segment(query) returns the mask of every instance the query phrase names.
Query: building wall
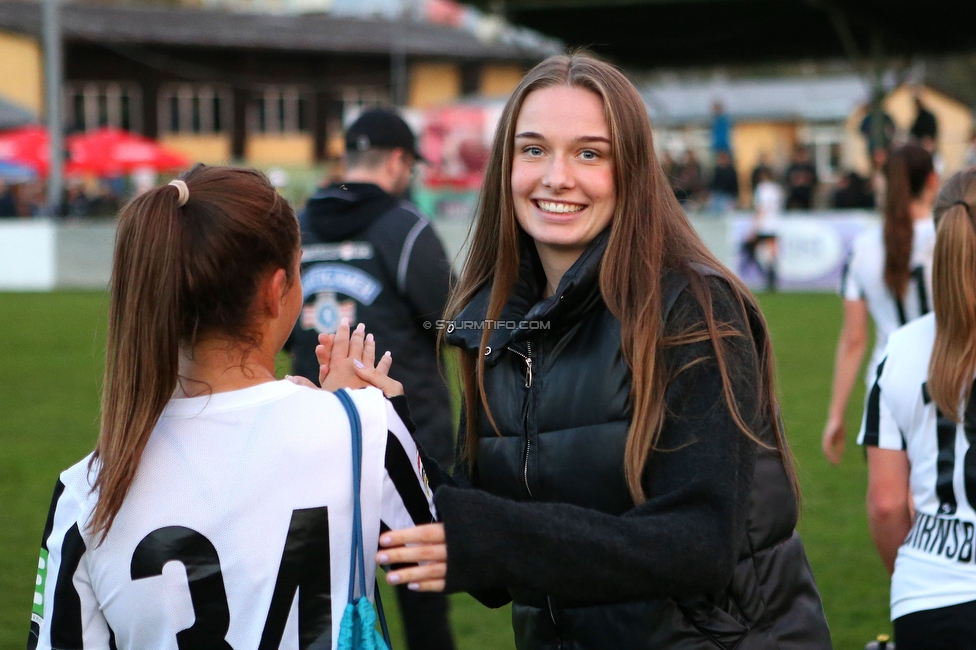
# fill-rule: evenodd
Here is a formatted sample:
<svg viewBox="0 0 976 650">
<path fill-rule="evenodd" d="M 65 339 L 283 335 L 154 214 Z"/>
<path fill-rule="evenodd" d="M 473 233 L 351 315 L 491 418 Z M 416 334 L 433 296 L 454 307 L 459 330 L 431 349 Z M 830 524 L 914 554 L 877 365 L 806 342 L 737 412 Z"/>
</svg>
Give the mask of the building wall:
<svg viewBox="0 0 976 650">
<path fill-rule="evenodd" d="M 44 98 L 43 79 L 43 54 L 40 46 L 36 39 L 0 30 L 0 94 L 9 101 L 41 115 L 43 111 Z"/>
<path fill-rule="evenodd" d="M 485 97 L 499 97 L 509 95 L 514 89 L 522 78 L 524 71 L 522 67 L 517 65 L 497 65 L 487 64 L 482 69 L 479 85 L 479 93 Z"/>
<path fill-rule="evenodd" d="M 314 139 L 312 135 L 307 133 L 283 134 L 268 134 L 250 133 L 247 137 L 245 157 L 248 164 L 261 165 L 310 166 L 314 163 Z"/>
<path fill-rule="evenodd" d="M 411 64 L 409 76 L 408 107 L 413 108 L 424 108 L 457 100 L 461 95 L 462 77 L 459 65 L 448 63 L 423 62 Z"/>
<path fill-rule="evenodd" d="M 781 169 L 788 165 L 793 147 L 796 142 L 798 125 L 786 122 L 734 122 L 732 133 L 732 144 L 735 155 L 735 164 L 739 177 L 740 201 L 743 206 L 751 206 L 752 199 L 751 180 L 752 171 L 758 162 L 761 155 L 765 153 L 769 158 L 774 169 Z"/>
<path fill-rule="evenodd" d="M 159 137 L 159 142 L 163 145 L 184 154 L 194 162 L 198 162 L 206 164 L 225 164 L 231 160 L 230 147 L 230 139 L 229 135 L 213 134 L 206 135 L 198 134 L 166 134 Z"/>
</svg>

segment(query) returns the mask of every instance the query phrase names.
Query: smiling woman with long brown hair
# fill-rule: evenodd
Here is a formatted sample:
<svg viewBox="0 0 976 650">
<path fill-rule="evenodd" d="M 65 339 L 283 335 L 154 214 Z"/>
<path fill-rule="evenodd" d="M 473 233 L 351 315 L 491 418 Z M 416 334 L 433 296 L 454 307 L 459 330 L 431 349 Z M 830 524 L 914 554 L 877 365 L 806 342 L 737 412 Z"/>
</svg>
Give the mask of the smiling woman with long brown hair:
<svg viewBox="0 0 976 650">
<path fill-rule="evenodd" d="M 616 68 L 585 55 L 550 57 L 527 74 L 508 101 L 497 132 L 473 228 L 470 253 L 448 309 L 447 342 L 459 348 L 464 414 L 460 439 L 459 483 L 472 489 L 440 488 L 434 497 L 443 523 L 383 535 L 379 563 L 427 562 L 388 573 L 388 581 L 422 589 L 468 590 L 490 607 L 513 601 L 513 624 L 518 648 L 826 648 L 831 644 L 817 590 L 796 527 L 799 494 L 792 459 L 778 415 L 773 383 L 773 357 L 765 323 L 752 295 L 705 247 L 677 203 L 657 160 L 645 107 L 633 86 Z"/>
</svg>

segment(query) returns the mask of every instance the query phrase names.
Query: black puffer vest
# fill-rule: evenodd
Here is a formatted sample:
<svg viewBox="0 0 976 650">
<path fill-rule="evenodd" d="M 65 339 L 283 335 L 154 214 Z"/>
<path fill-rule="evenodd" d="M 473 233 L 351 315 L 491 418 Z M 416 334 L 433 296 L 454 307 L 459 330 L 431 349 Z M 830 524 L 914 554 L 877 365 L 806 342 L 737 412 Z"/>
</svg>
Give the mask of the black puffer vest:
<svg viewBox="0 0 976 650">
<path fill-rule="evenodd" d="M 479 414 L 480 441 L 472 484 L 493 494 L 516 500 L 568 503 L 619 516 L 634 507 L 623 473 L 623 459 L 630 418 L 630 371 L 621 354 L 620 324 L 603 303 L 598 286 L 599 265 L 607 243 L 604 232 L 565 275 L 555 295 L 539 302 L 541 270 L 535 251 L 523 250 L 520 279 L 488 342 L 484 387 L 502 437 L 496 435 L 484 412 Z M 748 524 L 737 547 L 743 548 L 732 579 L 725 592 L 691 597 L 602 604 L 563 602 L 551 595 L 511 590 L 515 639 L 519 650 L 631 650 L 676 648 L 700 650 L 819 649 L 832 647 L 815 581 L 795 528 L 797 513 L 792 489 L 777 454 L 761 452 L 756 462 Z M 488 299 L 488 289 L 478 294 L 456 320 L 448 342 L 471 351 L 478 350 Z M 665 314 L 688 282 L 677 274 L 667 273 L 662 288 Z"/>
</svg>

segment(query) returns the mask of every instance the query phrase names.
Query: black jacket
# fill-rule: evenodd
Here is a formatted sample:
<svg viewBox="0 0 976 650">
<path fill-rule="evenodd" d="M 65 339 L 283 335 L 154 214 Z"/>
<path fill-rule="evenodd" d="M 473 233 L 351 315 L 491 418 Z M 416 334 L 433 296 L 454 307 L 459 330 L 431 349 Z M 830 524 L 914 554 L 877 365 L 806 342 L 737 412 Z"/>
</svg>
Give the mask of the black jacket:
<svg viewBox="0 0 976 650">
<path fill-rule="evenodd" d="M 543 275 L 532 247 L 523 247 L 521 277 L 499 320 L 521 322 L 520 328 L 493 331 L 486 356 L 485 391 L 501 436 L 496 435 L 483 412 L 478 414 L 480 438 L 474 471 L 465 476 L 477 489 L 439 488 L 435 499 L 448 539 L 448 590 L 469 590 L 490 607 L 512 600 L 516 644 L 519 650 L 780 648 L 817 650 L 830 647 L 830 638 L 814 579 L 795 527 L 797 512 L 793 492 L 777 453 L 764 450 L 737 429 L 724 400 L 713 352 L 709 341 L 671 348 L 665 357 L 672 376 L 665 391 L 667 411 L 658 450 L 651 454 L 642 479 L 648 501 L 636 507 L 627 489 L 622 468 L 630 414 L 631 373 L 620 352 L 620 324 L 600 298 L 598 274 L 607 234 L 602 234 L 564 276 L 554 296 L 540 301 Z M 756 410 L 757 345 L 763 343 L 744 336 L 724 339 L 739 411 L 765 441 L 772 442 L 771 421 Z M 699 328 L 704 315 L 681 273 L 667 273 L 662 283 L 667 335 Z M 716 318 L 745 333 L 750 330 L 730 287 L 721 278 L 704 277 L 712 294 Z M 481 330 L 458 328 L 448 336 L 452 344 L 477 351 Z M 474 297 L 457 322 L 484 319 L 488 289 Z M 756 316 L 749 325 L 761 332 Z M 525 357 L 531 358 L 531 382 Z"/>
<path fill-rule="evenodd" d="M 353 325 L 361 321 L 375 337 L 378 355 L 389 349 L 394 362 L 389 375 L 403 384 L 417 428 L 415 436 L 426 452 L 445 468 L 451 466 L 454 448 L 450 398 L 436 356 L 436 321 L 442 317 L 451 281 L 451 269 L 443 247 L 429 223 L 411 204 L 397 199 L 372 184 L 348 183 L 331 185 L 314 194 L 300 218 L 302 229 L 302 280 L 305 305 L 288 344 L 295 359 L 294 372 L 317 383 L 318 365 L 314 352 L 319 331 L 334 332 L 341 316 L 348 316 Z"/>
</svg>

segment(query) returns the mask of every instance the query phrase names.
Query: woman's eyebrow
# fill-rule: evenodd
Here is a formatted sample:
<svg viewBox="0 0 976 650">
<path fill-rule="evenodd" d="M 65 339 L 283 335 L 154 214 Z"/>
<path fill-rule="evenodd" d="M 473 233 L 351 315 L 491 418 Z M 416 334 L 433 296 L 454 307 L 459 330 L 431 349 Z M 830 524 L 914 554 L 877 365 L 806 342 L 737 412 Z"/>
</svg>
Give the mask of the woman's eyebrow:
<svg viewBox="0 0 976 650">
<path fill-rule="evenodd" d="M 600 136 L 594 136 L 581 136 L 575 139 L 575 142 L 582 143 L 599 142 L 609 144 L 611 144 L 610 140 L 606 137 Z M 534 132 L 523 132 L 516 135 L 514 139 L 522 139 L 545 140 L 545 137 L 541 134 Z"/>
</svg>

